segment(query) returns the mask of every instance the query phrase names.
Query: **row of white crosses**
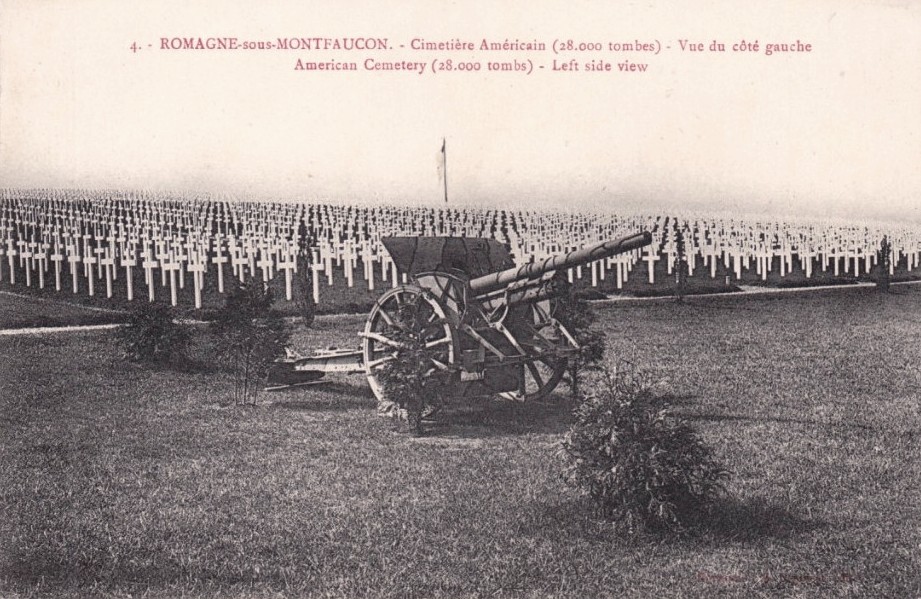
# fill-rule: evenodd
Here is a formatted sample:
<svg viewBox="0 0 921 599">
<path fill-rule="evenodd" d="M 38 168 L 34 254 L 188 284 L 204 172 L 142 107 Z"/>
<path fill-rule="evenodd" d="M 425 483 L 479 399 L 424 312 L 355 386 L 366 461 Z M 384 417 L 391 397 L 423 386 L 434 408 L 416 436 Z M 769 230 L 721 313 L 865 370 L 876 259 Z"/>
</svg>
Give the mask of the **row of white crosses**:
<svg viewBox="0 0 921 599">
<path fill-rule="evenodd" d="M 719 261 L 738 278 L 751 267 L 764 280 L 777 262 L 781 277 L 792 271 L 796 260 L 808 278 L 815 266 L 836 274 L 866 272 L 875 265 L 877 244 L 884 233 L 892 243 L 891 270 L 903 257 L 909 270 L 918 267 L 921 255 L 918 231 L 907 227 L 889 228 L 716 219 L 684 216 L 666 226 L 663 217 L 644 215 L 578 214 L 381 206 L 369 207 L 216 201 L 212 199 L 160 199 L 149 195 L 138 197 L 115 191 L 96 199 L 90 195 L 43 197 L 41 190 L 30 196 L 0 194 L 0 256 L 7 255 L 9 277 L 15 277 L 14 263 L 25 267 L 26 284 L 31 285 L 34 272 L 42 287 L 51 262 L 59 289 L 62 268 L 69 266 L 75 291 L 81 270 L 91 293 L 95 292 L 91 272 L 105 282 L 108 295 L 121 267 L 125 270 L 129 298 L 133 297 L 131 268 L 144 268 L 149 298 L 155 297 L 154 271 L 159 271 L 161 286 L 169 286 L 172 301 L 176 301 L 176 286 L 184 287 L 186 273 L 192 277 L 198 306 L 203 282 L 212 267 L 216 269 L 219 289 L 223 293 L 225 265 L 236 277 L 257 276 L 269 281 L 276 272 L 285 272 L 287 298 L 291 298 L 291 282 L 298 269 L 296 256 L 302 222 L 314 239 L 312 283 L 314 297 L 319 301 L 321 272 L 329 285 L 334 283 L 334 270 L 340 269 L 349 287 L 354 286 L 357 265 L 370 290 L 375 288 L 375 279 L 395 285 L 402 282 L 380 239 L 388 235 L 449 235 L 490 236 L 510 245 L 517 260 L 538 259 L 641 230 L 654 230 L 655 242 L 643 252 L 634 252 L 586 265 L 593 287 L 599 285 L 613 268 L 619 289 L 637 264 L 644 261 L 650 284 L 655 282 L 655 265 L 664 258 L 670 275 L 676 262 L 675 225 L 683 228 L 690 275 L 699 267 L 715 278 Z M 567 272 L 571 280 L 584 276 L 582 266 Z"/>
<path fill-rule="evenodd" d="M 69 265 L 73 292 L 78 294 L 83 279 L 90 295 L 96 295 L 96 281 L 105 279 L 106 296 L 111 298 L 113 282 L 119 278 L 119 267 L 124 267 L 128 300 L 134 300 L 132 268 L 142 267 L 150 301 L 155 301 L 158 278 L 161 286 L 169 286 L 171 302 L 177 304 L 177 288 L 184 289 L 187 272 L 192 280 L 196 307 L 200 308 L 205 276 L 212 264 L 216 267 L 219 291 L 224 291 L 224 264 L 233 260 L 234 273 L 243 280 L 246 266 L 250 275 L 261 269 L 263 281 L 270 281 L 279 270 L 284 272 L 287 299 L 292 299 L 292 280 L 297 268 L 297 240 L 227 236 L 225 240 L 204 230 L 177 232 L 150 225 L 150 214 L 137 220 L 148 220 L 143 226 L 125 225 L 123 219 L 106 223 L 88 214 L 76 215 L 72 208 L 56 215 L 54 208 L 48 209 L 43 222 L 36 221 L 33 206 L 27 205 L 18 218 L 10 217 L 8 206 L 2 222 L 15 222 L 17 226 L 3 225 L 3 253 L 8 258 L 10 282 L 15 283 L 17 265 L 25 270 L 26 285 L 32 286 L 32 272 L 37 270 L 40 287 L 44 287 L 49 260 L 54 263 L 56 289 L 61 290 L 62 263 Z M 170 214 L 165 221 L 175 224 Z M 213 245 L 214 258 L 208 258 Z"/>
<path fill-rule="evenodd" d="M 643 260 L 647 262 L 649 282 L 654 283 L 654 267 L 664 253 L 670 275 L 677 256 L 675 226 L 680 227 L 684 233 L 689 274 L 693 275 L 699 258 L 711 277 L 716 277 L 720 257 L 726 269 L 741 280 L 743 270 L 751 270 L 753 261 L 755 273 L 764 281 L 777 263 L 779 277 L 785 277 L 793 271 L 797 262 L 807 278 L 811 278 L 816 267 L 835 276 L 869 274 L 878 261 L 877 249 L 883 235 L 887 235 L 892 244 L 889 266 L 891 275 L 902 258 L 908 271 L 916 269 L 921 261 L 921 245 L 918 231 L 905 228 L 884 229 L 879 227 L 849 227 L 836 224 L 814 225 L 792 224 L 780 222 L 690 220 L 671 221 L 666 229 L 662 221 L 655 234 L 656 242 L 644 252 Z"/>
</svg>

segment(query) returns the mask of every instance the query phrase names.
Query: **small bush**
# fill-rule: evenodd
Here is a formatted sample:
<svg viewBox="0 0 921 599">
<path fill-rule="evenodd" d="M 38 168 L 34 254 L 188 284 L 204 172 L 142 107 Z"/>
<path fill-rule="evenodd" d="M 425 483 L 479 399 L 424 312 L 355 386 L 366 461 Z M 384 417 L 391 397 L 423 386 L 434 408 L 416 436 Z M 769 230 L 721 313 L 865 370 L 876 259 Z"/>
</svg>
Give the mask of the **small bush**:
<svg viewBox="0 0 921 599">
<path fill-rule="evenodd" d="M 313 325 L 317 311 L 317 305 L 314 300 L 312 286 L 313 250 L 316 245 L 316 240 L 310 233 L 304 222 L 300 222 L 298 231 L 299 245 L 296 258 L 298 274 L 295 278 L 293 284 L 293 291 L 298 313 L 303 319 L 304 326 L 309 328 Z"/>
<path fill-rule="evenodd" d="M 891 277 L 890 273 L 892 249 L 891 243 L 885 235 L 881 240 L 877 255 L 877 267 L 876 286 L 879 291 L 888 292 L 890 288 L 891 281 Z"/>
<path fill-rule="evenodd" d="M 160 364 L 180 361 L 184 355 L 190 336 L 187 326 L 178 323 L 173 310 L 168 304 L 140 302 L 133 306 L 127 323 L 116 331 L 116 338 L 124 350 L 124 357 L 132 361 Z"/>
<path fill-rule="evenodd" d="M 564 473 L 565 480 L 591 498 L 603 516 L 623 523 L 631 533 L 642 529 L 681 531 L 706 514 L 724 489 L 730 473 L 714 460 L 710 449 L 690 426 L 671 412 L 668 396 L 656 393 L 649 376 L 624 363 L 615 370 L 605 370 L 600 378 L 600 390 L 585 398 L 575 412 L 576 420 L 562 442 L 562 453 L 567 463 Z"/>
<path fill-rule="evenodd" d="M 217 311 L 211 328 L 218 341 L 218 354 L 223 369 L 231 373 L 234 385 L 234 399 L 238 404 L 255 403 L 260 381 L 264 380 L 276 357 L 282 355 L 290 336 L 290 332 L 283 318 L 271 309 L 273 298 L 272 291 L 257 281 L 237 284 L 227 295 L 224 306 Z"/>
<path fill-rule="evenodd" d="M 677 303 L 683 303 L 684 298 L 687 293 L 689 270 L 684 233 L 680 225 L 675 225 L 675 239 L 676 255 L 674 271 L 675 277 L 674 298 Z"/>
<path fill-rule="evenodd" d="M 386 400 L 392 401 L 399 406 L 398 416 L 407 420 L 411 432 L 418 435 L 423 433 L 422 419 L 424 415 L 434 412 L 441 407 L 445 390 L 446 376 L 435 366 L 436 362 L 443 361 L 440 348 L 426 348 L 427 336 L 432 329 L 442 327 L 443 321 L 428 321 L 428 313 L 419 309 L 420 299 L 405 303 L 394 316 L 396 325 L 388 331 L 387 337 L 402 347 L 394 351 L 394 358 L 381 365 L 377 372 L 377 377 Z"/>
</svg>

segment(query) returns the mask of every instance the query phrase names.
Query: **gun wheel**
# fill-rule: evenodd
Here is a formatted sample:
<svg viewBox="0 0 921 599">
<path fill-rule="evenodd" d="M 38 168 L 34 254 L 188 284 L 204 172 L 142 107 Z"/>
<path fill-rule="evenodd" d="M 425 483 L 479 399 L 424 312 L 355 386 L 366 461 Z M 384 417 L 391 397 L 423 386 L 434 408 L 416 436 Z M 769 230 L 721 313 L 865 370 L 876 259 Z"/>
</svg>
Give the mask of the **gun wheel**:
<svg viewBox="0 0 921 599">
<path fill-rule="evenodd" d="M 397 358 L 400 348 L 399 342 L 395 339 L 400 331 L 409 328 L 426 340 L 426 346 L 432 350 L 429 356 L 433 375 L 440 371 L 450 371 L 455 361 L 455 335 L 440 304 L 417 287 L 404 285 L 392 289 L 381 296 L 369 314 L 363 335 L 362 348 L 364 365 L 370 388 L 379 402 L 385 401 L 383 389 L 376 373 L 386 362 Z"/>
<path fill-rule="evenodd" d="M 519 373 L 519 388 L 515 391 L 501 393 L 500 398 L 517 401 L 530 401 L 543 399 L 554 391 L 564 376 L 567 363 L 565 359 L 557 359 L 546 357 L 539 357 L 523 364 Z"/>
</svg>

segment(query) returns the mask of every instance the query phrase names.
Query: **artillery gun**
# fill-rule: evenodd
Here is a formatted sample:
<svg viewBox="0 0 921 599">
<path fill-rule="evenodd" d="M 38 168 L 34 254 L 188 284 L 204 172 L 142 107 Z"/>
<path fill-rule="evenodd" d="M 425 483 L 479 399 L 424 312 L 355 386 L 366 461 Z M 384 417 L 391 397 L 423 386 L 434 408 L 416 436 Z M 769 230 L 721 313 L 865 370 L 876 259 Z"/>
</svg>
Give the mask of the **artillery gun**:
<svg viewBox="0 0 921 599">
<path fill-rule="evenodd" d="M 569 290 L 569 285 L 559 274 L 570 268 L 647 246 L 653 239 L 647 231 L 515 267 L 506 247 L 493 239 L 453 237 L 389 237 L 382 240 L 399 272 L 412 280 L 384 292 L 371 309 L 362 332 L 360 350 L 318 350 L 314 356 L 302 356 L 291 350 L 275 364 L 269 378 L 282 384 L 316 382 L 329 372 L 364 373 L 378 401 L 385 394 L 378 376 L 380 366 L 397 357 L 404 346 L 399 332 L 411 326 L 416 337 L 424 340 L 431 375 L 438 377 L 446 394 L 455 397 L 498 395 L 511 399 L 528 400 L 541 398 L 552 392 L 564 375 L 568 357 L 579 350 L 578 342 L 554 316 L 554 302 Z"/>
</svg>

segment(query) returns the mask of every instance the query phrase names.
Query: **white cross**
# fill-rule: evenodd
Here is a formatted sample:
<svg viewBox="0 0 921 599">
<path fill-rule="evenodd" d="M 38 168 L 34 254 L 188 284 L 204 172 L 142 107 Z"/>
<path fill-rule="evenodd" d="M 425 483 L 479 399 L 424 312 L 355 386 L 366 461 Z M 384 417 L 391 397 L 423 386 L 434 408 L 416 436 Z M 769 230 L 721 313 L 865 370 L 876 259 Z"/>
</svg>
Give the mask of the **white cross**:
<svg viewBox="0 0 921 599">
<path fill-rule="evenodd" d="M 171 258 L 162 241 L 157 240 L 157 250 L 156 257 L 161 265 L 165 265 L 166 261 Z M 167 272 L 164 266 L 161 266 L 160 273 L 161 271 L 161 286 L 166 286 L 167 280 Z"/>
<path fill-rule="evenodd" d="M 16 243 L 19 249 L 18 254 L 20 257 L 20 266 L 23 266 L 25 262 L 25 256 L 23 256 L 23 253 L 26 252 L 26 242 L 22 240 L 18 240 Z"/>
<path fill-rule="evenodd" d="M 284 255 L 284 261 L 278 263 L 278 268 L 285 271 L 286 300 L 291 301 L 293 296 L 292 291 L 292 276 L 296 268 L 296 261 L 294 256 L 290 254 Z"/>
<path fill-rule="evenodd" d="M 271 269 L 274 264 L 271 254 L 267 253 L 264 248 L 261 252 L 261 257 L 257 265 L 262 269 L 263 279 L 264 283 L 267 285 L 271 278 Z"/>
<path fill-rule="evenodd" d="M 98 277 L 100 280 L 103 276 L 103 264 L 101 260 L 106 251 L 106 249 L 100 245 L 93 250 L 94 255 L 96 253 L 96 258 L 95 263 L 97 263 Z"/>
<path fill-rule="evenodd" d="M 313 252 L 313 260 L 311 265 L 312 275 L 312 291 L 314 302 L 315 304 L 319 303 L 319 271 L 323 266 L 320 264 L 318 251 L 315 249 Z"/>
<path fill-rule="evenodd" d="M 149 302 L 155 302 L 155 288 L 153 278 L 152 270 L 158 267 L 158 262 L 153 259 L 152 253 L 145 249 L 143 253 L 145 258 L 142 265 L 145 271 L 145 282 L 147 283 L 149 292 Z"/>
<path fill-rule="evenodd" d="M 200 309 L 202 305 L 201 300 L 201 293 L 203 286 L 204 273 L 207 271 L 207 264 L 205 260 L 202 256 L 198 256 L 196 260 L 189 263 L 187 267 L 189 272 L 193 273 L 193 284 L 195 299 L 195 308 Z"/>
<path fill-rule="evenodd" d="M 61 282 L 61 263 L 64 259 L 64 255 L 62 254 L 60 249 L 60 245 L 56 244 L 55 247 L 54 253 L 52 253 L 50 257 L 51 261 L 55 263 L 55 274 L 56 290 L 60 292 Z"/>
<path fill-rule="evenodd" d="M 78 293 L 78 270 L 77 263 L 81 262 L 81 257 L 75 246 L 68 246 L 67 249 L 68 254 L 67 259 L 70 265 L 72 280 L 72 286 L 74 294 Z"/>
<path fill-rule="evenodd" d="M 181 267 L 189 260 L 189 256 L 185 250 L 181 250 L 176 253 L 175 259 L 178 264 L 177 270 L 179 275 L 179 288 L 184 290 L 185 284 L 185 269 Z M 178 247 L 183 245 L 180 242 L 177 246 Z"/>
<path fill-rule="evenodd" d="M 33 241 L 28 244 L 29 250 L 28 261 L 30 270 L 35 268 L 35 262 L 39 257 L 39 244 Z"/>
<path fill-rule="evenodd" d="M 354 286 L 354 279 L 353 266 L 356 259 L 351 242 L 347 242 L 345 246 L 345 271 L 348 287 L 351 288 Z"/>
<path fill-rule="evenodd" d="M 241 283 L 244 281 L 245 264 L 247 266 L 248 261 L 237 248 L 233 248 L 236 250 L 231 260 L 231 263 Z"/>
<path fill-rule="evenodd" d="M 121 264 L 126 270 L 127 296 L 129 301 L 133 301 L 133 284 L 132 269 L 137 263 L 133 250 L 130 255 L 126 253 L 122 255 Z"/>
<path fill-rule="evenodd" d="M 31 280 L 32 260 L 33 254 L 28 247 L 20 242 L 20 264 L 24 266 L 25 269 L 26 285 L 30 287 L 31 285 Z"/>
<path fill-rule="evenodd" d="M 655 262 L 659 261 L 658 251 L 654 253 L 653 247 L 654 243 L 653 245 L 647 246 L 647 253 L 642 259 L 647 262 L 648 270 L 648 279 L 650 284 L 654 284 L 654 274 Z"/>
<path fill-rule="evenodd" d="M 88 254 L 83 258 L 84 267 L 89 274 L 87 275 L 89 290 L 89 295 L 92 296 L 94 295 L 94 278 L 93 274 L 92 265 L 96 263 L 96 258 Z"/>
<path fill-rule="evenodd" d="M 164 272 L 168 272 L 170 285 L 171 299 L 171 305 L 176 306 L 178 301 L 177 297 L 176 274 L 179 269 L 180 271 L 180 264 L 176 262 L 174 256 L 170 254 L 167 262 L 163 264 L 162 268 Z"/>
<path fill-rule="evenodd" d="M 38 263 L 39 285 L 43 290 L 45 283 L 45 272 L 47 268 L 47 264 L 48 258 L 47 254 L 48 246 L 43 244 L 37 248 L 37 254 L 35 258 Z"/>
<path fill-rule="evenodd" d="M 773 254 L 771 250 L 765 246 L 758 252 L 758 260 L 762 263 L 761 268 L 761 272 L 762 280 L 767 280 L 767 277 L 771 269 Z"/>
<path fill-rule="evenodd" d="M 112 298 L 112 281 L 113 279 L 112 274 L 115 264 L 115 259 L 111 252 L 106 252 L 104 257 L 100 259 L 100 266 L 104 268 L 106 283 L 106 288 L 107 298 Z"/>
<path fill-rule="evenodd" d="M 15 285 L 16 281 L 15 278 L 15 256 L 19 254 L 13 246 L 13 242 L 11 238 L 7 238 L 7 249 L 6 253 L 7 255 L 10 272 L 11 284 Z"/>
<path fill-rule="evenodd" d="M 838 259 L 840 255 L 839 250 L 838 252 L 837 248 L 825 254 L 833 260 L 834 270 L 834 274 L 836 277 L 839 276 L 839 263 Z"/>
<path fill-rule="evenodd" d="M 216 255 L 212 258 L 212 262 L 216 264 L 218 280 L 218 291 L 223 294 L 224 292 L 223 264 L 228 262 L 229 258 L 222 253 L 222 246 L 218 241 L 215 245 L 215 249 Z"/>
</svg>

